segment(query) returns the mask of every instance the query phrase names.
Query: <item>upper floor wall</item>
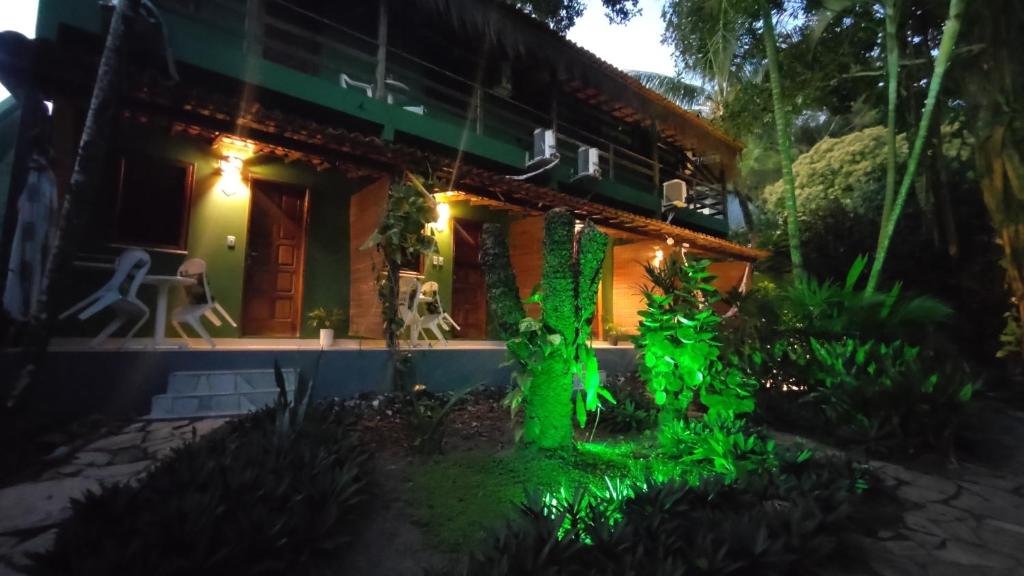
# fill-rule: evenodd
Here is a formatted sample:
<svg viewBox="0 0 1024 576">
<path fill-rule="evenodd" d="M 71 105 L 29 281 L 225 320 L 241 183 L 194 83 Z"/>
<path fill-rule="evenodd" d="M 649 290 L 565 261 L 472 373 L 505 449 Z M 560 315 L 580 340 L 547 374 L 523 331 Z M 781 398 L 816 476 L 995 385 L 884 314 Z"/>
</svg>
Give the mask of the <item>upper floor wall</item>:
<svg viewBox="0 0 1024 576">
<path fill-rule="evenodd" d="M 671 132 L 655 118 L 608 98 L 601 86 L 617 79 L 586 58 L 597 59 L 561 38 L 551 39 L 538 30 L 536 38 L 563 47 L 566 54 L 552 55 L 498 41 L 457 18 L 421 7 L 417 0 L 391 1 L 389 10 L 381 10 L 377 0 L 158 0 L 175 57 L 181 62 L 344 113 L 361 133 L 452 155 L 460 154 L 490 169 L 512 175 L 524 173 L 533 150 L 533 132 L 538 128 L 555 128 L 560 162 L 550 170 L 551 187 L 649 216 L 660 213 L 662 182 L 678 178 L 689 182 L 691 209 L 674 221 L 717 234 L 726 231 L 724 194 L 726 177 L 739 149 L 693 120 L 691 133 Z M 39 36 L 58 40 L 63 30 L 74 28 L 100 34 L 110 14 L 94 0 L 40 0 Z M 602 180 L 576 180 L 578 150 L 582 145 L 598 149 Z M 569 77 L 557 62 L 575 58 L 577 66 L 595 68 L 590 75 Z M 532 20 L 510 17 L 503 25 L 530 28 Z"/>
</svg>

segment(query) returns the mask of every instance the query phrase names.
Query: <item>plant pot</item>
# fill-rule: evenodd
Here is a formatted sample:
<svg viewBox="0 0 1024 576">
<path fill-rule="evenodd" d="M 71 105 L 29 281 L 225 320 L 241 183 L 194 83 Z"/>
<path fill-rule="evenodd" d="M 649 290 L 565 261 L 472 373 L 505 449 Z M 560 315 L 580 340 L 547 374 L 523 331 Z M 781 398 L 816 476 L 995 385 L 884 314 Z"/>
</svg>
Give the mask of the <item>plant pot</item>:
<svg viewBox="0 0 1024 576">
<path fill-rule="evenodd" d="M 319 335 L 319 339 L 321 348 L 328 348 L 332 346 L 334 342 L 334 329 L 320 329 Z"/>
<path fill-rule="evenodd" d="M 612 346 L 617 346 L 619 341 L 619 336 L 617 335 L 608 335 L 607 340 L 608 344 Z"/>
</svg>

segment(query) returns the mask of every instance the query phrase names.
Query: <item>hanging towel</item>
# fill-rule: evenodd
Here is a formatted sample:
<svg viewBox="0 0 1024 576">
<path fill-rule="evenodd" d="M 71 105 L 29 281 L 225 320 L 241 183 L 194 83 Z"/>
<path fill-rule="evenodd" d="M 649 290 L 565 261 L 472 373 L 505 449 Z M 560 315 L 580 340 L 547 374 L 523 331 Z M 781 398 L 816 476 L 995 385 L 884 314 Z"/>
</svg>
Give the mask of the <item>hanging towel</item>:
<svg viewBox="0 0 1024 576">
<path fill-rule="evenodd" d="M 46 159 L 40 155 L 34 155 L 30 161 L 28 178 L 17 205 L 18 220 L 12 244 L 7 280 L 3 297 L 4 310 L 15 320 L 26 321 L 43 313 L 38 308 L 39 297 L 44 288 L 45 267 L 52 247 L 53 233 L 52 227 L 57 215 L 57 187 L 55 177 Z"/>
</svg>

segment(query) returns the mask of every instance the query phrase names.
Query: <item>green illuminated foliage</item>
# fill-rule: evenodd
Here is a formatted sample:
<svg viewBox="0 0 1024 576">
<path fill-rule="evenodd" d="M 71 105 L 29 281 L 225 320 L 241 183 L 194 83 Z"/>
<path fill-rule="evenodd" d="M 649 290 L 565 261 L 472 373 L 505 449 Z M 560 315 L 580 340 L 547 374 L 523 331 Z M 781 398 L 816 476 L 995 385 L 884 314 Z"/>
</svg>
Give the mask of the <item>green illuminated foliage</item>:
<svg viewBox="0 0 1024 576">
<path fill-rule="evenodd" d="M 526 317 L 518 297 L 516 279 L 510 263 L 504 230 L 494 225 L 485 226 L 482 240 L 481 257 L 487 283 L 489 303 L 507 340 L 509 354 L 518 368 L 515 386 L 507 399 L 514 412 L 521 405 L 525 406 L 523 438 L 527 444 L 547 448 L 568 447 L 572 441 L 572 419 L 574 415 L 582 428 L 586 422 L 587 412 L 596 410 L 603 401 L 614 402 L 610 394 L 601 386 L 597 360 L 589 343 L 590 323 L 596 308 L 597 290 L 608 238 L 588 221 L 578 232 L 573 214 L 565 209 L 556 209 L 546 213 L 541 286 L 532 298 L 541 304 L 541 318 Z M 582 392 L 574 392 L 574 378 L 582 384 Z"/>
<path fill-rule="evenodd" d="M 671 449 L 673 441 L 690 435 L 687 412 L 695 401 L 707 412 L 707 428 L 730 423 L 735 416 L 753 411 L 754 405 L 752 394 L 755 383 L 734 368 L 725 366 L 720 360 L 720 345 L 717 339 L 720 319 L 711 306 L 718 298 L 706 260 L 691 261 L 673 256 L 659 268 L 647 264 L 646 273 L 650 285 L 643 290 L 647 308 L 640 312 L 639 334 L 635 341 L 641 358 L 640 373 L 660 410 L 661 436 Z M 680 433 L 680 426 L 687 430 L 686 434 Z"/>
<path fill-rule="evenodd" d="M 566 487 L 526 500 L 517 519 L 471 559 L 464 574 L 496 576 L 526 574 L 592 575 L 647 574 L 676 574 L 713 575 L 736 574 L 784 575 L 814 572 L 809 569 L 835 551 L 839 535 L 849 529 L 851 516 L 859 507 L 866 484 L 865 469 L 845 459 L 808 458 L 806 452 L 783 458 L 778 468 L 766 474 L 747 475 L 730 484 L 716 478 L 694 485 L 677 482 L 649 482 L 645 480 L 616 480 L 605 478 L 582 487 Z"/>
</svg>

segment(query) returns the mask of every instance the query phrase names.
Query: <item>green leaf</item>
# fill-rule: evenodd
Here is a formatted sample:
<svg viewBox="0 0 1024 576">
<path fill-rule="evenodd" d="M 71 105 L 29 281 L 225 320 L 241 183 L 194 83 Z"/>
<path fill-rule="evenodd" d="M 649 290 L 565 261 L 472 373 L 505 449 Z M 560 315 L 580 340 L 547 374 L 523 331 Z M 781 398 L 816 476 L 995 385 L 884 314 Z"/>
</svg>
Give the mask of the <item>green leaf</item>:
<svg viewBox="0 0 1024 576">
<path fill-rule="evenodd" d="M 958 395 L 958 400 L 964 403 L 969 402 L 972 396 L 973 390 L 972 384 L 968 383 L 963 386 L 960 391 Z"/>
<path fill-rule="evenodd" d="M 583 397 L 581 394 L 577 394 L 575 404 L 576 417 L 580 427 L 583 428 L 586 424 L 586 409 L 584 403 Z"/>
</svg>

